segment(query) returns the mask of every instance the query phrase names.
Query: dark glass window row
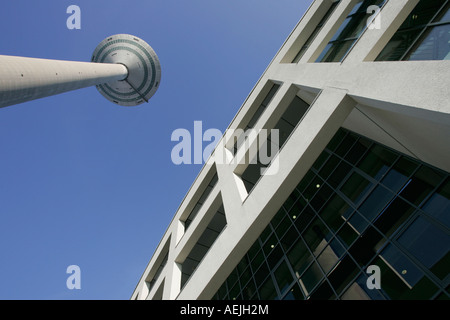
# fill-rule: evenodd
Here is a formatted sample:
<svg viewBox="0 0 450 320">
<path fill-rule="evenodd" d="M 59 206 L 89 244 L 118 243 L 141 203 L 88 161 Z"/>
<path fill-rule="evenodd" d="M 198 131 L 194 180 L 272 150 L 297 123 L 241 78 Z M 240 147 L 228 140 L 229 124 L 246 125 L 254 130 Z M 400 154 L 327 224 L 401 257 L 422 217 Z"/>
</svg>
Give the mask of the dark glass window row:
<svg viewBox="0 0 450 320">
<path fill-rule="evenodd" d="M 184 222 L 185 231 L 189 227 L 191 223 L 199 211 L 205 201 L 214 187 L 218 179 L 217 174 L 216 172 L 206 187 L 196 204 Z"/>
<path fill-rule="evenodd" d="M 181 273 L 182 271 L 181 284 L 182 289 L 186 283 L 194 272 L 217 238 L 225 227 L 227 223 L 223 205 L 221 205 L 204 231 L 190 252 L 185 260 L 182 264 Z"/>
<path fill-rule="evenodd" d="M 376 61 L 422 60 L 446 60 L 450 59 L 450 4 L 448 0 L 421 0 L 412 11 L 405 21 L 376 59 Z"/>
<path fill-rule="evenodd" d="M 275 154 L 274 150 L 271 149 L 274 144 L 280 150 L 298 124 L 309 109 L 310 105 L 296 95 L 273 129 L 278 130 L 279 140 L 274 142 L 270 134 L 269 134 L 265 143 L 266 149 L 266 156 L 272 159 Z M 252 160 L 241 176 L 248 193 L 249 193 L 261 176 L 261 169 L 267 168 L 270 164 L 267 160 L 261 161 L 260 159 L 261 153 L 263 153 L 262 149 L 260 149 L 255 159 Z"/>
<path fill-rule="evenodd" d="M 387 0 L 360 0 L 355 5 L 343 23 L 323 51 L 316 61 L 317 62 L 339 62 L 343 60 L 347 53 L 348 53 L 367 27 L 367 20 L 373 13 L 367 13 L 367 9 L 371 6 L 374 5 L 382 7 Z"/>
<path fill-rule="evenodd" d="M 449 174 L 396 152 L 349 131 L 341 128 L 250 249 L 217 292 L 213 299 L 448 299 L 450 260 L 450 179 Z M 366 284 L 369 275 L 366 273 L 368 265 L 377 265 L 381 271 L 381 290 L 370 290 Z"/>
<path fill-rule="evenodd" d="M 273 98 L 280 87 L 280 86 L 281 85 L 273 83 L 268 93 L 262 102 L 255 111 L 255 112 L 252 117 L 249 121 L 244 130 L 244 132 L 254 127 L 268 105 Z M 242 144 L 244 141 L 245 135 L 240 136 L 242 137 L 237 137 L 236 141 L 234 145 L 234 154 L 236 154 L 238 149 Z"/>
<path fill-rule="evenodd" d="M 336 0 L 338 1 L 333 2 L 331 6 L 327 12 L 325 14 L 311 34 L 305 42 L 301 49 L 299 51 L 294 58 L 292 62 L 293 63 L 297 63 L 302 57 L 316 37 L 319 32 L 320 31 L 336 8 L 340 1 L 341 0 Z"/>
<path fill-rule="evenodd" d="M 150 292 L 157 280 L 162 271 L 166 264 L 168 260 L 168 252 L 167 252 L 164 257 L 156 272 L 151 281 L 146 281 L 146 283 L 148 287 L 149 292 Z"/>
</svg>

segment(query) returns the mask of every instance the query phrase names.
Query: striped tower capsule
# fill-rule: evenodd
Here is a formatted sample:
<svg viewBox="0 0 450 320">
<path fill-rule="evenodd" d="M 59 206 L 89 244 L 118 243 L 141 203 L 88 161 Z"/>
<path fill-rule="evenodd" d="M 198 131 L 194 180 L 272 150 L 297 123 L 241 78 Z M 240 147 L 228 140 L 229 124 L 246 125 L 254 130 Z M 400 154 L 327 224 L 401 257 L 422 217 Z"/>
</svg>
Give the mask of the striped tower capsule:
<svg viewBox="0 0 450 320">
<path fill-rule="evenodd" d="M 123 34 L 117 34 L 104 39 L 97 47 L 94 52 L 92 58 L 92 62 L 103 63 L 122 64 L 128 69 L 128 76 L 124 79 L 97 85 L 97 88 L 102 95 L 109 100 L 117 104 L 124 106 L 135 106 L 148 101 L 154 94 L 158 88 L 161 80 L 161 68 L 159 60 L 154 50 L 146 42 L 139 38 L 131 35 Z"/>
</svg>

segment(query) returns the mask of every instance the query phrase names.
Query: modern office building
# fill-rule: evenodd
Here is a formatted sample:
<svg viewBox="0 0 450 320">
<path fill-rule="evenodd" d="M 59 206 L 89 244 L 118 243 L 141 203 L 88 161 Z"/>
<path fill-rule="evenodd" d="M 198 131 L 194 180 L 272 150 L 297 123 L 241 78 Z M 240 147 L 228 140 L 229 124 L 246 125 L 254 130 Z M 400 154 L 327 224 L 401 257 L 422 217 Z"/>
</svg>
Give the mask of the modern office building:
<svg viewBox="0 0 450 320">
<path fill-rule="evenodd" d="M 243 104 L 183 200 L 138 282 L 131 299 L 390 299 L 449 299 L 450 237 L 450 6 L 449 0 L 315 0 L 284 43 Z M 265 162 L 259 150 L 266 141 L 278 151 Z M 263 129 L 278 129 L 278 139 L 262 135 Z"/>
</svg>

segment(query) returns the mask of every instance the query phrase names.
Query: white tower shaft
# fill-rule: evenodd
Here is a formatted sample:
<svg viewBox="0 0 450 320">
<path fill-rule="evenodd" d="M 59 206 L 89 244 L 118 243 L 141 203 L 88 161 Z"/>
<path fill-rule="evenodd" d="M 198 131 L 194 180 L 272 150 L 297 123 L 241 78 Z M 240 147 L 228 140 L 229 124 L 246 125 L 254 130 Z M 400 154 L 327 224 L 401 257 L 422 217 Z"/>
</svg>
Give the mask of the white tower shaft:
<svg viewBox="0 0 450 320">
<path fill-rule="evenodd" d="M 0 55 L 0 107 L 3 107 L 49 96 L 82 88 L 106 83 L 126 79 L 128 75 L 128 69 L 122 64 L 106 63 L 81 62 L 41 59 Z"/>
</svg>

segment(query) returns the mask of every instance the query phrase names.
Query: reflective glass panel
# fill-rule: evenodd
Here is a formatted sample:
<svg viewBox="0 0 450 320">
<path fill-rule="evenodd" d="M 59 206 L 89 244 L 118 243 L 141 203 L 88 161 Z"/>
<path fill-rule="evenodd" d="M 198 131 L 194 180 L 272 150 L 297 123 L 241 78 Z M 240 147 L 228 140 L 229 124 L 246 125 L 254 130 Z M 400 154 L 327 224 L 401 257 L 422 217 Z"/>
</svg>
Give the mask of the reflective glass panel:
<svg viewBox="0 0 450 320">
<path fill-rule="evenodd" d="M 450 60 L 450 24 L 443 25 L 432 27 L 427 28 L 425 32 L 418 41 L 418 43 L 411 49 L 410 53 L 406 56 L 405 60 Z"/>
<path fill-rule="evenodd" d="M 438 189 L 436 193 L 432 195 L 428 201 L 426 202 L 422 208 L 423 210 L 443 223 L 446 227 L 450 228 L 450 179 L 447 179 L 445 183 Z"/>
<path fill-rule="evenodd" d="M 385 47 L 376 59 L 376 61 L 420 60 L 446 60 L 450 59 L 450 48 L 449 44 L 450 36 L 450 27 L 448 23 L 450 23 L 449 5 L 446 0 L 421 0 L 407 17 L 404 22 Z M 446 6 L 443 5 L 447 2 Z"/>
<path fill-rule="evenodd" d="M 402 234 L 398 239 L 399 243 L 403 245 L 406 249 L 426 267 L 432 271 L 437 276 L 441 279 L 448 275 L 449 268 L 448 270 L 450 243 L 450 235 L 442 229 L 437 227 L 422 217 L 418 217 Z"/>
</svg>

